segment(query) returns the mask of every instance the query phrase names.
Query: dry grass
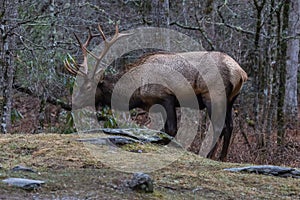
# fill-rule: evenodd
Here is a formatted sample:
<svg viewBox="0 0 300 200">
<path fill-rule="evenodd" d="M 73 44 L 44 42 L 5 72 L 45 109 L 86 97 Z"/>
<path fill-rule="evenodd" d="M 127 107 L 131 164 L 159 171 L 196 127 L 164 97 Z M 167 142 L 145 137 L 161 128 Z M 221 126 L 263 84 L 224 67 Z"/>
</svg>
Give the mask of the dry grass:
<svg viewBox="0 0 300 200">
<path fill-rule="evenodd" d="M 84 145 L 74 140 L 80 136 L 74 135 L 46 134 L 31 135 L 19 134 L 15 134 L 13 135 L 1 135 L 0 142 L 1 152 L 1 156 L 0 160 L 3 167 L 6 168 L 10 168 L 16 165 L 23 165 L 30 166 L 42 169 L 49 169 L 72 168 L 83 168 L 87 166 L 92 165 L 95 167 L 100 167 L 103 165 L 100 163 L 94 163 L 94 158 L 90 154 L 84 147 Z"/>
<path fill-rule="evenodd" d="M 1 135 L 0 142 L 1 151 L 0 160 L 2 167 L 0 171 L 0 178 L 13 177 L 22 177 L 35 178 L 46 180 L 46 185 L 36 191 L 27 192 L 13 187 L 9 187 L 0 182 L 0 199 L 32 199 L 34 196 L 40 199 L 140 199 L 248 199 L 295 199 L 300 198 L 300 179 L 282 178 L 251 174 L 225 172 L 223 168 L 242 166 L 239 164 L 227 163 L 223 163 L 205 159 L 191 153 L 184 152 L 178 159 L 178 154 L 172 153 L 168 150 L 162 153 L 157 148 L 148 146 L 144 149 L 146 153 L 142 153 L 146 159 L 159 153 L 169 159 L 174 158 L 175 161 L 171 164 L 150 173 L 154 180 L 155 184 L 155 192 L 150 194 L 145 194 L 132 191 L 123 186 L 123 182 L 131 176 L 131 173 L 122 172 L 114 169 L 100 160 L 96 159 L 84 144 L 76 141 L 74 141 L 80 137 L 77 135 L 41 134 L 35 135 L 14 134 L 16 135 Z M 38 170 L 40 174 L 27 173 L 21 172 L 13 172 L 9 169 L 16 165 L 25 165 Z M 123 153 L 117 154 L 119 165 L 131 166 L 133 161 L 127 156 L 135 153 Z M 143 150 L 143 146 L 138 148 Z"/>
</svg>

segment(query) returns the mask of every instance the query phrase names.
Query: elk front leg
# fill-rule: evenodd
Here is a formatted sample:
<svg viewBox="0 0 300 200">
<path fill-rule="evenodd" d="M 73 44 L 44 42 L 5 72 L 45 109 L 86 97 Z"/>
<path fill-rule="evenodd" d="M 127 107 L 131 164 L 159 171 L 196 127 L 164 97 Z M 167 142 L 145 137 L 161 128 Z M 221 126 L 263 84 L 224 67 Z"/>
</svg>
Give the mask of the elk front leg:
<svg viewBox="0 0 300 200">
<path fill-rule="evenodd" d="M 166 116 L 164 116 L 164 120 L 165 118 L 166 120 L 164 128 L 164 131 L 168 134 L 174 138 L 177 132 L 177 119 L 175 103 L 176 103 L 176 98 L 173 96 L 169 96 L 162 102 L 162 106 L 164 107 L 166 112 Z"/>
</svg>

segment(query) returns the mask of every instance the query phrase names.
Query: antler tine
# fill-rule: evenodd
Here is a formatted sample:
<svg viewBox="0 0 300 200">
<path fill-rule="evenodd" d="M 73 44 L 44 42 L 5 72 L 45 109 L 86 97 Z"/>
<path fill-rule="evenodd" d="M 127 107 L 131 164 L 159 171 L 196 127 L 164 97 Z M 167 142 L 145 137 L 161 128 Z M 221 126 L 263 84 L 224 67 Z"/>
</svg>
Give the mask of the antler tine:
<svg viewBox="0 0 300 200">
<path fill-rule="evenodd" d="M 98 25 L 98 29 L 104 41 L 106 41 L 106 37 L 99 23 Z"/>
<path fill-rule="evenodd" d="M 73 33 L 81 49 L 82 45 L 83 47 L 82 43 L 76 33 Z"/>
<path fill-rule="evenodd" d="M 63 61 L 64 63 L 64 65 L 68 72 L 69 71 L 72 75 L 76 75 L 78 74 L 84 76 L 86 75 L 80 70 L 80 67 L 79 69 L 78 65 L 71 55 L 68 54 L 68 58 L 67 58 Z M 71 60 L 71 64 L 70 62 Z"/>
<path fill-rule="evenodd" d="M 93 34 L 90 28 L 88 28 L 89 32 L 87 41 L 83 44 L 83 46 L 86 50 L 90 42 L 94 37 L 98 37 L 100 35 L 98 34 Z"/>
<path fill-rule="evenodd" d="M 71 67 L 70 66 L 70 62 L 69 64 L 68 60 L 65 59 L 63 62 L 64 62 L 64 65 L 67 70 L 73 75 L 76 75 L 76 71 L 73 71 L 75 70 Z"/>
<path fill-rule="evenodd" d="M 78 68 L 75 63 L 75 66 L 72 64 L 66 59 L 62 62 L 64 62 L 64 65 L 68 72 L 69 72 L 73 75 L 78 75 L 76 74 L 84 75 Z"/>
<path fill-rule="evenodd" d="M 127 33 L 121 34 L 120 35 L 118 26 L 116 23 L 116 28 L 115 33 L 111 40 L 108 41 L 99 23 L 98 25 L 98 29 L 104 41 L 105 45 L 103 50 L 98 57 L 92 54 L 91 55 L 96 58 L 97 61 L 95 66 L 93 76 L 94 76 L 100 72 L 103 72 L 102 68 L 101 68 L 97 70 L 97 66 L 98 66 L 101 60 L 106 54 L 111 46 L 120 38 L 126 36 L 132 35 L 132 33 Z"/>
<path fill-rule="evenodd" d="M 89 32 L 88 37 L 85 43 L 83 45 L 76 33 L 74 33 L 75 37 L 79 44 L 81 49 L 85 52 L 82 53 L 86 54 L 86 50 L 90 42 L 94 37 L 98 37 L 100 35 L 98 34 L 92 34 L 92 32 L 90 28 L 88 28 Z"/>
<path fill-rule="evenodd" d="M 78 71 L 79 71 L 83 74 L 87 75 L 88 71 L 88 66 L 87 55 L 90 54 L 91 54 L 88 50 L 87 48 L 89 45 L 91 41 L 94 37 L 98 37 L 100 35 L 98 34 L 93 34 L 90 28 L 88 28 L 89 31 L 87 40 L 86 41 L 84 44 L 80 41 L 79 37 L 74 33 L 75 37 L 79 44 L 83 54 L 83 63 L 78 65 L 84 69 L 82 71 L 81 69 L 77 67 Z M 92 53 L 93 57 L 95 56 Z"/>
</svg>

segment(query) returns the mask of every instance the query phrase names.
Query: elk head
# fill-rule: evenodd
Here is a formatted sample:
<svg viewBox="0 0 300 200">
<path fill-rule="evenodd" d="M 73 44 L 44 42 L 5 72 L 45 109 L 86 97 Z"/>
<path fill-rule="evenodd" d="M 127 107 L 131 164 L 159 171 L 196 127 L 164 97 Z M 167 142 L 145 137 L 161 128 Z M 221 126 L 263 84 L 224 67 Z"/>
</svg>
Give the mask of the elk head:
<svg viewBox="0 0 300 200">
<path fill-rule="evenodd" d="M 100 25 L 98 25 L 98 29 L 100 33 L 94 35 L 90 29 L 89 30 L 88 38 L 85 43 L 82 43 L 77 35 L 74 33 L 75 37 L 78 42 L 83 54 L 83 61 L 81 64 L 77 64 L 75 60 L 71 56 L 67 59 L 64 60 L 64 65 L 67 70 L 73 75 L 77 75 L 82 79 L 82 83 L 79 87 L 76 93 L 73 97 L 72 104 L 73 108 L 78 108 L 86 106 L 91 105 L 95 102 L 100 102 L 96 100 L 102 97 L 102 92 L 97 90 L 101 90 L 97 87 L 103 80 L 104 72 L 105 68 L 99 65 L 101 61 L 107 53 L 112 45 L 119 39 L 125 36 L 132 35 L 129 33 L 120 33 L 117 24 L 114 36 L 108 41 L 106 37 L 102 30 Z M 104 49 L 97 55 L 96 55 L 87 49 L 92 39 L 99 36 L 101 36 L 104 42 Z M 89 62 L 88 61 L 88 55 L 95 59 L 95 63 L 94 66 L 88 66 Z"/>
</svg>

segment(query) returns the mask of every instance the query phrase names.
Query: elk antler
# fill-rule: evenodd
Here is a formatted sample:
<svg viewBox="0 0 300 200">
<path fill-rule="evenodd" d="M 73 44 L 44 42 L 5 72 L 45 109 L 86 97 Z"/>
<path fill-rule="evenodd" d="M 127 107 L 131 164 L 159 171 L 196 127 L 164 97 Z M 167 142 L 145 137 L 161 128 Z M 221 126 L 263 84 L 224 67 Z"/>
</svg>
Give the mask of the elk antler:
<svg viewBox="0 0 300 200">
<path fill-rule="evenodd" d="M 96 60 L 96 64 L 94 69 L 93 76 L 95 76 L 100 73 L 102 73 L 103 69 L 104 68 L 97 69 L 101 60 L 106 54 L 110 48 L 116 41 L 122 37 L 132 35 L 132 33 L 119 33 L 118 25 L 116 23 L 116 28 L 114 36 L 109 41 L 107 40 L 105 35 L 101 28 L 100 24 L 98 24 L 98 29 L 104 41 L 105 46 L 104 47 L 103 51 L 101 52 L 99 56 L 95 56 L 94 54 L 90 52 L 90 53 Z"/>
<path fill-rule="evenodd" d="M 70 73 L 75 75 L 78 74 L 82 76 L 86 76 L 88 71 L 88 62 L 87 57 L 89 52 L 88 52 L 87 48 L 90 43 L 90 42 L 92 39 L 92 38 L 100 36 L 100 34 L 92 34 L 90 27 L 89 30 L 88 38 L 84 44 L 80 41 L 78 36 L 74 33 L 74 35 L 76 39 L 78 42 L 83 54 L 83 63 L 78 65 L 70 55 L 69 54 L 69 59 L 64 60 L 64 64 L 66 68 Z M 71 64 L 69 61 L 69 60 L 72 62 Z"/>
<path fill-rule="evenodd" d="M 82 76 L 86 76 L 87 75 L 84 71 L 83 72 L 80 68 L 81 65 L 78 65 L 76 61 L 74 59 L 70 54 L 68 54 L 68 58 L 67 58 L 63 61 L 64 63 L 64 65 L 68 72 L 69 72 L 73 75 L 77 75 L 77 74 Z"/>
<path fill-rule="evenodd" d="M 102 30 L 100 25 L 98 25 L 98 29 L 100 33 L 101 34 L 92 34 L 91 30 L 89 28 L 89 33 L 87 41 L 83 44 L 75 33 L 74 34 L 82 50 L 84 58 L 83 59 L 83 63 L 78 65 L 70 55 L 68 60 L 67 58 L 64 62 L 66 69 L 71 73 L 76 75 L 77 74 L 84 76 L 87 76 L 88 70 L 88 60 L 87 58 L 88 54 L 89 54 L 96 59 L 96 64 L 95 64 L 93 73 L 92 78 L 93 78 L 98 74 L 103 73 L 103 68 L 97 69 L 100 63 L 100 62 L 106 54 L 110 48 L 118 39 L 122 37 L 131 35 L 133 33 L 119 33 L 119 30 L 117 24 L 116 26 L 116 30 L 114 35 L 111 40 L 108 41 L 103 31 Z M 97 56 L 88 50 L 87 48 L 89 44 L 93 37 L 98 37 L 99 36 L 103 37 L 104 43 L 104 48 L 102 52 L 100 52 L 99 56 Z M 69 62 L 71 61 L 72 63 Z M 80 69 L 82 68 L 83 70 Z"/>
</svg>

